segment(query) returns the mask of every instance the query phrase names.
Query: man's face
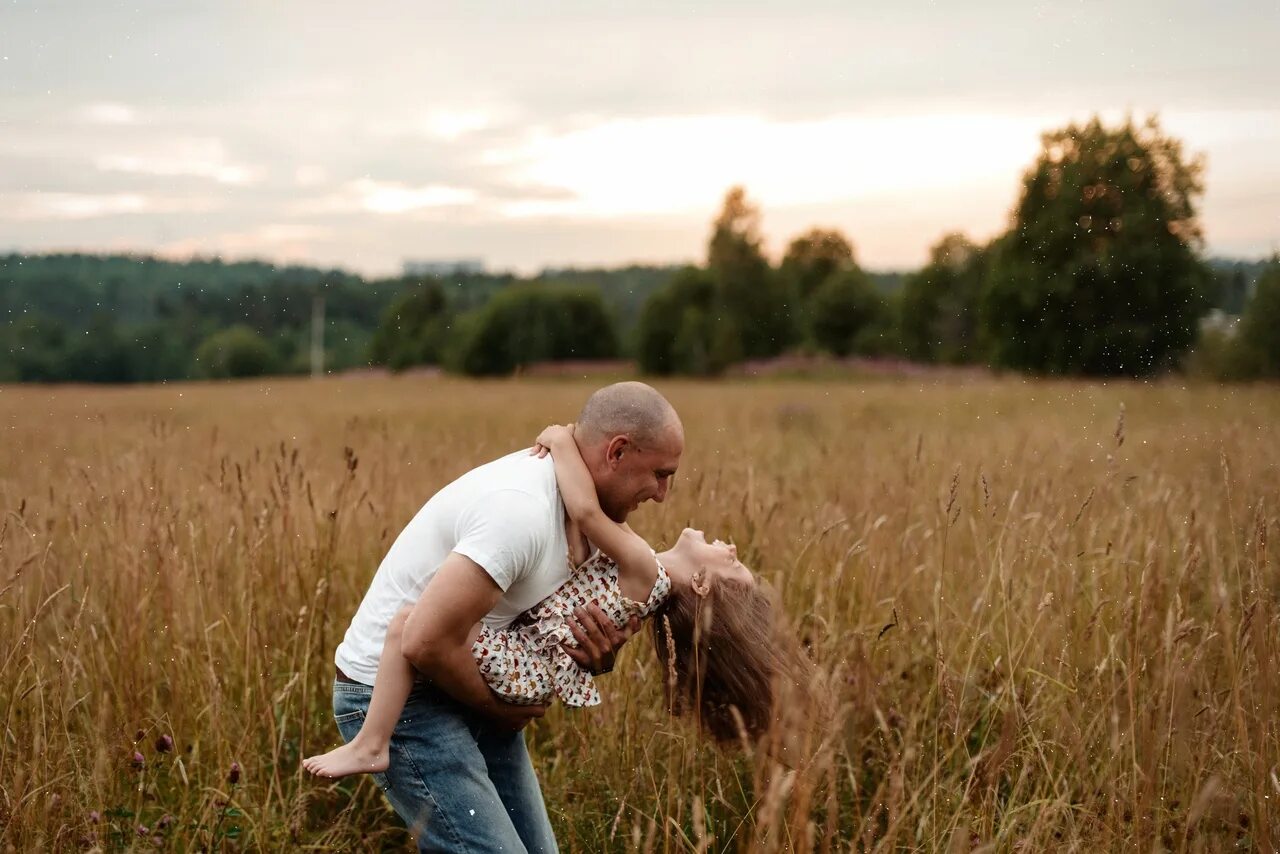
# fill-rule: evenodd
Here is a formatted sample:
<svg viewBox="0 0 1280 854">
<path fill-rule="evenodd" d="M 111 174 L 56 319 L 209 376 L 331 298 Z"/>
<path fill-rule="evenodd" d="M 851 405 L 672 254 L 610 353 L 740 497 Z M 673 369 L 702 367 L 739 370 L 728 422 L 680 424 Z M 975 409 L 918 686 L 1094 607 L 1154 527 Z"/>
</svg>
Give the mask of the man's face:
<svg viewBox="0 0 1280 854">
<path fill-rule="evenodd" d="M 672 479 L 678 466 L 683 449 L 683 431 L 678 427 L 671 427 L 647 446 L 639 445 L 622 436 L 612 438 L 606 448 L 606 467 L 596 482 L 598 497 L 602 508 L 609 517 L 617 522 L 624 522 L 630 513 L 643 503 L 650 500 L 660 503 L 665 500 Z"/>
</svg>

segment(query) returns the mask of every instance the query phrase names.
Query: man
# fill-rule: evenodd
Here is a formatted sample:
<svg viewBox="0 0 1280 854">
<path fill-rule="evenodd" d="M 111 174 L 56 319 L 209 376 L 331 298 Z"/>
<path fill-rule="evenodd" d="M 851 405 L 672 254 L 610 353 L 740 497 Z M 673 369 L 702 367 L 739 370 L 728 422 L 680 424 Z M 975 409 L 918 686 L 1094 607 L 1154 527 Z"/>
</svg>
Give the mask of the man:
<svg viewBox="0 0 1280 854">
<path fill-rule="evenodd" d="M 380 566 L 335 656 L 334 714 L 344 741 L 356 735 L 367 709 L 388 625 L 399 609 L 412 604 L 400 650 L 422 676 L 410 696 L 390 744 L 390 769 L 376 778 L 396 811 L 417 832 L 420 851 L 479 852 L 554 852 L 557 847 L 521 730 L 545 710 L 540 706 L 516 706 L 500 701 L 485 684 L 466 639 L 477 621 L 499 629 L 556 590 L 571 573 L 565 512 L 556 483 L 553 462 L 520 451 L 468 472 L 432 497 L 400 534 Z M 601 388 L 588 399 L 576 423 L 575 437 L 605 513 L 620 523 L 644 501 L 663 502 L 683 449 L 683 428 L 673 408 L 658 392 L 643 383 L 627 382 Z M 597 607 L 577 613 L 575 661 L 597 674 L 611 669 L 615 652 L 638 627 L 618 631 Z"/>
</svg>

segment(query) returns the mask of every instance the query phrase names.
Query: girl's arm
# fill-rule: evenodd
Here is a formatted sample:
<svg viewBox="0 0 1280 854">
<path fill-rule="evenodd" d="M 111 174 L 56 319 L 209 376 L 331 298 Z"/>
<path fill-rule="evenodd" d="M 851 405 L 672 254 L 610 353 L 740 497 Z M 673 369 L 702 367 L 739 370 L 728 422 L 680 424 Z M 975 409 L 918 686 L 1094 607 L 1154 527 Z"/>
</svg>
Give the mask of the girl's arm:
<svg viewBox="0 0 1280 854">
<path fill-rule="evenodd" d="M 550 449 L 560 492 L 569 516 L 580 525 L 587 538 L 618 564 L 619 584 L 625 596 L 639 602 L 646 602 L 657 576 L 657 563 L 647 542 L 627 527 L 610 519 L 600 506 L 593 481 L 574 439 L 571 427 L 555 426 L 547 428 L 538 438 L 537 445 Z"/>
</svg>

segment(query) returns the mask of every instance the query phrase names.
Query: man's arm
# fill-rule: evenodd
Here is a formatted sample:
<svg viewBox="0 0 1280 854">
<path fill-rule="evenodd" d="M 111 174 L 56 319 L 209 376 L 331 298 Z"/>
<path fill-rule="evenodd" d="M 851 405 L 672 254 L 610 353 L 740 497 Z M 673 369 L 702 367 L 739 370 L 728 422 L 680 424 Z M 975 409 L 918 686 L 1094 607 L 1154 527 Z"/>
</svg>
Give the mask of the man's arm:
<svg viewBox="0 0 1280 854">
<path fill-rule="evenodd" d="M 469 638 L 472 629 L 496 604 L 504 593 L 486 570 L 470 559 L 457 553 L 450 553 L 425 588 L 412 609 L 404 628 L 401 652 L 416 668 L 452 697 L 503 724 L 520 730 L 532 719 L 543 715 L 546 707 L 508 704 L 497 698 L 482 677 L 471 650 Z"/>
</svg>

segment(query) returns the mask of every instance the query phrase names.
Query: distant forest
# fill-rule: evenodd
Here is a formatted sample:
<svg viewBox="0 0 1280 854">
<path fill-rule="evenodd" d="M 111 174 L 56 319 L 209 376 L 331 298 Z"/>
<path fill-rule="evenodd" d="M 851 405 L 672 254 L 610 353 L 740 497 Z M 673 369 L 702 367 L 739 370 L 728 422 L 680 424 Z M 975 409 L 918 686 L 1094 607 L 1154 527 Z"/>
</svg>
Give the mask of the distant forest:
<svg viewBox="0 0 1280 854">
<path fill-rule="evenodd" d="M 347 271 L 208 259 L 173 261 L 144 256 L 71 254 L 32 255 L 10 254 L 0 258 L 0 381 L 130 382 L 186 379 L 217 374 L 197 358 L 202 343 L 231 328 L 248 328 L 268 345 L 266 373 L 308 372 L 313 301 L 318 296 L 324 298 L 326 370 L 337 371 L 383 363 L 372 351 L 376 333 L 397 301 L 428 287 L 439 290 L 450 315 L 461 315 L 485 306 L 496 293 L 515 285 L 553 285 L 598 293 L 619 341 L 619 355 L 629 355 L 631 337 L 644 303 L 670 280 L 679 267 L 631 266 L 614 269 L 550 269 L 530 278 L 501 273 L 367 279 Z M 891 273 L 875 277 L 887 292 L 897 286 L 900 276 Z"/>
<path fill-rule="evenodd" d="M 393 304 L 426 287 L 438 288 L 452 316 L 474 311 L 511 286 L 551 284 L 598 293 L 618 338 L 617 356 L 635 356 L 635 329 L 645 303 L 683 268 L 671 266 L 632 266 L 614 269 L 550 269 L 530 278 L 501 273 L 367 279 L 346 271 L 209 259 L 173 261 L 144 256 L 71 254 L 35 255 L 9 254 L 0 259 L 0 381 L 141 382 L 198 378 L 219 373 L 198 359 L 201 344 L 231 328 L 248 328 L 269 346 L 260 372 L 288 374 L 309 371 L 309 344 L 313 299 L 324 297 L 326 370 L 337 371 L 385 363 L 374 351 L 374 339 Z M 1216 259 L 1209 262 L 1219 277 L 1221 306 L 1227 313 L 1238 314 L 1266 262 Z M 900 290 L 905 273 L 868 273 L 877 291 L 889 297 Z"/>
</svg>

